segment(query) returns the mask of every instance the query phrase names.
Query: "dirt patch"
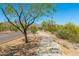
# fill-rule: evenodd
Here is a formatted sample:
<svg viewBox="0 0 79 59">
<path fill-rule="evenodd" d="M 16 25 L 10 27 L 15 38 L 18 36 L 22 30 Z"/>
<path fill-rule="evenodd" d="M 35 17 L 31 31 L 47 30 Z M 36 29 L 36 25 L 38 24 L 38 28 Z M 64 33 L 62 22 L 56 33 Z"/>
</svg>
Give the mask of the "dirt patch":
<svg viewBox="0 0 79 59">
<path fill-rule="evenodd" d="M 62 39 L 57 38 L 56 36 L 51 34 L 50 32 L 49 34 L 50 36 L 55 39 L 54 41 L 58 43 L 60 45 L 60 49 L 61 48 L 63 53 L 67 56 L 79 56 L 79 50 L 77 50 L 74 48 L 74 44 L 72 44 L 72 43 Z"/>
<path fill-rule="evenodd" d="M 38 34 L 28 34 L 28 38 L 29 38 L 28 40 L 29 40 L 29 43 L 27 44 L 26 45 L 24 44 L 24 40 L 23 39 L 24 39 L 24 37 L 18 39 L 7 42 L 0 45 L 1 47 L 3 47 L 4 49 L 0 48 L 0 52 L 2 52 L 2 53 L 5 52 L 3 55 L 5 55 L 5 53 L 9 53 L 9 54 L 6 54 L 7 55 L 10 56 L 10 55 L 17 55 L 17 56 L 20 56 L 21 55 L 22 56 L 23 55 L 24 56 L 24 55 L 28 55 L 29 56 L 35 55 L 35 52 L 36 52 L 37 48 L 39 47 L 39 42 L 40 42 L 40 36 L 43 36 L 43 32 L 39 32 Z M 62 51 L 66 56 L 79 56 L 79 50 L 74 49 L 73 44 L 65 40 L 59 39 L 59 38 L 57 38 L 57 37 L 49 32 L 46 32 L 48 36 L 49 35 L 49 37 L 51 37 L 53 39 L 54 42 L 58 43 Z M 38 35 L 38 34 L 40 34 Z M 46 36 L 46 35 L 45 35 Z M 7 47 L 6 47 L 7 46 Z M 7 50 L 7 51 L 6 51 Z"/>
<path fill-rule="evenodd" d="M 24 37 L 22 37 L 18 39 L 13 40 L 2 44 L 0 46 L 0 55 L 5 56 L 15 56 L 13 55 L 18 56 L 23 56 L 21 55 L 26 56 L 35 55 L 35 52 L 38 47 L 39 43 L 39 41 L 37 37 L 36 38 L 36 34 L 28 34 L 28 37 L 29 43 L 25 44 L 24 39 Z"/>
</svg>

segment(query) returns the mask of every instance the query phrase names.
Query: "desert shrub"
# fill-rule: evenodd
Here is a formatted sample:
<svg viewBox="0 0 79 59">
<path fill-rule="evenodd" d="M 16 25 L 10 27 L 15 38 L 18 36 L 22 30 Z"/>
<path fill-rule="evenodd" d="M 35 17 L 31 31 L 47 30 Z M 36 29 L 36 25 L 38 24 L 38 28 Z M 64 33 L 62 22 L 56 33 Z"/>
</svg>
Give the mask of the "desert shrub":
<svg viewBox="0 0 79 59">
<path fill-rule="evenodd" d="M 53 30 L 52 30 L 54 33 L 58 31 L 63 29 L 65 27 L 62 25 L 55 24 L 53 27 Z"/>
<path fill-rule="evenodd" d="M 12 31 L 17 31 L 17 28 L 12 25 L 8 24 L 0 23 L 0 32 L 3 31 L 9 31 L 7 30 Z"/>
<path fill-rule="evenodd" d="M 66 30 L 60 30 L 55 33 L 57 37 L 68 40 L 72 38 L 73 38 L 73 34 L 70 32 Z"/>
<path fill-rule="evenodd" d="M 76 43 L 79 43 L 79 27 L 72 23 L 68 23 L 64 25 L 63 24 L 63 28 L 58 30 L 56 33 L 56 36 L 62 39 L 68 40 L 68 41 Z"/>
<path fill-rule="evenodd" d="M 42 30 L 49 31 L 53 34 L 56 34 L 56 36 L 62 39 L 69 40 L 67 41 L 75 42 L 79 43 L 79 26 L 75 25 L 75 24 L 70 22 L 66 24 L 62 25 L 57 24 L 51 20 L 47 20 L 49 21 L 43 21 L 41 24 L 41 26 Z"/>
<path fill-rule="evenodd" d="M 36 25 L 33 24 L 30 28 L 29 28 L 32 33 L 36 33 L 38 29 L 36 26 Z"/>
<path fill-rule="evenodd" d="M 41 25 L 42 30 L 53 32 L 55 29 L 55 22 L 54 21 L 49 19 L 50 20 L 44 21 L 42 22 Z"/>
<path fill-rule="evenodd" d="M 18 31 L 18 29 L 12 25 L 10 25 L 9 28 L 10 31 Z"/>
<path fill-rule="evenodd" d="M 75 34 L 77 30 L 77 26 L 74 24 L 70 22 L 64 25 L 64 29 L 65 29 Z"/>
<path fill-rule="evenodd" d="M 1 25 L 0 27 L 0 31 L 4 31 L 8 30 L 8 27 L 4 26 Z"/>
</svg>

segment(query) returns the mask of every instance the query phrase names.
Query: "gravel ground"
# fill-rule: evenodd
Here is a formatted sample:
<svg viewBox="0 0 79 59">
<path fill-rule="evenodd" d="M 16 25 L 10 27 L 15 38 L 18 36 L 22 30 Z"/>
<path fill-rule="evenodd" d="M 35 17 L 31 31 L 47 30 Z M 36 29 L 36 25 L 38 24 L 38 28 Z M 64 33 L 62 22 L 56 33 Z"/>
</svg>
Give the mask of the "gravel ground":
<svg viewBox="0 0 79 59">
<path fill-rule="evenodd" d="M 63 52 L 62 52 L 60 47 L 59 44 L 58 44 L 52 40 L 54 39 L 49 36 L 51 35 L 46 34 L 48 33 L 42 32 L 42 35 L 41 32 L 38 32 L 41 39 L 40 41 L 40 45 L 38 49 L 37 50 L 36 55 L 41 56 L 59 56 L 64 55 Z"/>
</svg>

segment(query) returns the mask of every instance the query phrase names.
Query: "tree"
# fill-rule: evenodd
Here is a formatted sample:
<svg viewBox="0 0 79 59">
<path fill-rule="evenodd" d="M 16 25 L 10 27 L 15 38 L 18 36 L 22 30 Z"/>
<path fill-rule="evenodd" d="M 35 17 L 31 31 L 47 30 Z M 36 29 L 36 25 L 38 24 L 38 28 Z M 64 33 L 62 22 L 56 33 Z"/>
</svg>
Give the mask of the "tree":
<svg viewBox="0 0 79 59">
<path fill-rule="evenodd" d="M 30 25 L 32 25 L 37 18 L 43 16 L 44 15 L 49 16 L 51 14 L 53 17 L 53 12 L 55 12 L 56 11 L 53 6 L 53 4 L 3 4 L 7 7 L 1 8 L 0 8 L 2 11 L 5 17 L 8 21 L 8 22 L 14 26 L 24 34 L 25 38 L 25 42 L 28 43 L 27 32 L 28 29 Z M 16 7 L 16 5 L 17 5 L 17 6 Z M 13 20 L 12 21 L 12 19 L 13 19 Z"/>
</svg>

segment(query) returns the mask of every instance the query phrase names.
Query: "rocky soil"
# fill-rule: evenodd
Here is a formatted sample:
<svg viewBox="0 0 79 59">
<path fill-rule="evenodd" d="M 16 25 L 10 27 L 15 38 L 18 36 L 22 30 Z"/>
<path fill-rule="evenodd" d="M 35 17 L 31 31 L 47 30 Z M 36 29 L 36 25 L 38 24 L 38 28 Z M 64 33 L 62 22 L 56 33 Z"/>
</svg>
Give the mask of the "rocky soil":
<svg viewBox="0 0 79 59">
<path fill-rule="evenodd" d="M 29 42 L 28 44 L 24 44 L 24 41 L 21 39 L 25 38 L 23 37 L 19 39 L 18 39 L 8 42 L 1 44 L 0 45 L 0 52 L 3 57 L 3 55 L 10 56 L 15 56 L 13 55 L 18 56 L 65 56 L 63 55 L 68 56 L 79 56 L 79 44 L 74 44 L 64 40 L 58 38 L 54 35 L 49 32 L 39 31 L 35 34 L 30 34 L 32 33 L 28 34 Z M 2 49 L 1 47 L 2 45 Z"/>
<path fill-rule="evenodd" d="M 38 34 L 40 37 L 40 41 L 39 48 L 37 50 L 37 55 L 40 56 L 56 56 L 61 55 L 59 56 L 63 55 L 64 55 L 64 54 L 61 49 L 59 45 L 59 44 L 54 41 L 54 38 L 50 37 L 51 36 L 47 34 L 49 33 L 43 32 L 37 32 L 40 34 Z M 41 35 L 41 33 L 42 33 L 42 34 Z"/>
</svg>

